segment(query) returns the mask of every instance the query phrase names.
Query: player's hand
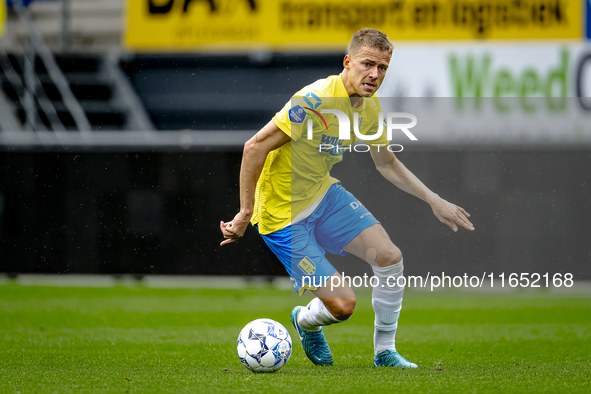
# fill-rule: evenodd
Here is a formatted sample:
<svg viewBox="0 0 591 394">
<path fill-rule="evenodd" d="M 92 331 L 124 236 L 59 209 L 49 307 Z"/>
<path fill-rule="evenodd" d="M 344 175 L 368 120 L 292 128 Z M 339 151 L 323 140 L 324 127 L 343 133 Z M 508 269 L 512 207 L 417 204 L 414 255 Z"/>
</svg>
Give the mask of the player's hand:
<svg viewBox="0 0 591 394">
<path fill-rule="evenodd" d="M 226 223 L 222 221 L 220 223 L 220 228 L 225 239 L 225 240 L 220 243 L 221 246 L 232 243 L 243 236 L 248 226 L 250 219 L 248 215 L 239 212 L 234 218 L 231 222 Z"/>
<path fill-rule="evenodd" d="M 471 216 L 464 209 L 439 197 L 431 206 L 436 217 L 443 223 L 449 226 L 454 232 L 458 232 L 458 225 L 470 231 L 476 230 L 473 225 L 467 218 Z"/>
</svg>

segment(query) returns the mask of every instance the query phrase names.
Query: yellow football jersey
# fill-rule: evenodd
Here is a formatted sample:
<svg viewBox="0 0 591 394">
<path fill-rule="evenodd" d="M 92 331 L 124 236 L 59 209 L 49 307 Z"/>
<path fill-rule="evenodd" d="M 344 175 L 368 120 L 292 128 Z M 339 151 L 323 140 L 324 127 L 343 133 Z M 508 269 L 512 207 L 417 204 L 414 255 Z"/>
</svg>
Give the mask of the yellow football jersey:
<svg viewBox="0 0 591 394">
<path fill-rule="evenodd" d="M 6 19 L 6 8 L 5 1 L 0 1 L 0 38 L 3 34 L 5 29 Z"/>
<path fill-rule="evenodd" d="M 340 74 L 316 81 L 297 92 L 293 97 L 273 118 L 274 123 L 291 138 L 290 142 L 269 153 L 257 185 L 255 196 L 255 205 L 251 224 L 258 224 L 259 233 L 266 234 L 280 230 L 291 223 L 292 219 L 322 196 L 333 183 L 340 182 L 329 174 L 332 166 L 342 160 L 344 152 L 349 151 L 358 140 L 354 131 L 354 120 L 357 120 L 358 133 L 369 137 L 363 141 L 372 146 L 385 146 L 389 144 L 385 132 L 376 137 L 381 109 L 377 96 L 365 98 L 359 108 L 353 108 Z M 337 110 L 347 115 L 350 121 L 348 138 L 340 138 L 340 123 L 336 113 L 324 112 Z"/>
</svg>

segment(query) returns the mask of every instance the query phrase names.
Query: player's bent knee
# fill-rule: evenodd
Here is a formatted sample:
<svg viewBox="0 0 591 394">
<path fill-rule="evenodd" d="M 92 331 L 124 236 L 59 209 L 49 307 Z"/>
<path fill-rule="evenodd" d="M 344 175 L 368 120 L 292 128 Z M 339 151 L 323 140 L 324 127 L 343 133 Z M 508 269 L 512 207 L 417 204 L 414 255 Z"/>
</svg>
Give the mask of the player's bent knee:
<svg viewBox="0 0 591 394">
<path fill-rule="evenodd" d="M 387 250 L 379 254 L 376 262 L 379 266 L 384 267 L 390 266 L 398 263 L 402 261 L 402 254 L 399 248 L 392 244 Z"/>
<path fill-rule="evenodd" d="M 356 298 L 342 298 L 338 300 L 335 306 L 334 310 L 331 311 L 336 319 L 344 321 L 350 318 L 354 311 L 356 304 Z"/>
</svg>

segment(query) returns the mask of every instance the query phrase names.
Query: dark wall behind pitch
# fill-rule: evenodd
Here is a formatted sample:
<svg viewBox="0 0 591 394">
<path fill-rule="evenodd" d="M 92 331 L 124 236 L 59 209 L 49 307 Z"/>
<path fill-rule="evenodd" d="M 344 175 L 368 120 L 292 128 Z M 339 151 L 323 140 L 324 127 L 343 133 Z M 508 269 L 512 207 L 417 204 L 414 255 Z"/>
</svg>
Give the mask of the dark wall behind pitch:
<svg viewBox="0 0 591 394">
<path fill-rule="evenodd" d="M 284 275 L 284 270 L 253 229 L 237 244 L 220 248 L 219 220 L 231 220 L 238 208 L 238 176 L 241 153 L 8 153 L 0 154 L 0 272 L 233 274 Z M 397 155 L 421 180 L 443 197 L 462 206 L 471 213 L 477 231 L 453 233 L 435 219 L 427 205 L 389 185 L 373 168 L 369 153 L 349 154 L 332 173 L 371 210 L 403 252 L 407 274 L 423 274 L 444 271 L 448 274 L 480 274 L 486 272 L 571 272 L 578 278 L 591 279 L 591 232 L 588 228 L 591 218 L 591 154 L 590 150 L 520 151 L 478 150 L 458 152 L 414 149 Z M 353 257 L 328 257 L 349 274 L 363 269 Z"/>
<path fill-rule="evenodd" d="M 0 192 L 4 197 L 5 207 L 0 224 L 0 272 L 70 272 L 120 273 L 281 274 L 281 269 L 273 264 L 272 257 L 252 230 L 241 243 L 222 251 L 218 245 L 222 238 L 219 233 L 219 221 L 230 218 L 238 206 L 237 183 L 241 154 L 235 154 L 97 153 L 84 154 L 66 153 L 0 153 Z"/>
</svg>

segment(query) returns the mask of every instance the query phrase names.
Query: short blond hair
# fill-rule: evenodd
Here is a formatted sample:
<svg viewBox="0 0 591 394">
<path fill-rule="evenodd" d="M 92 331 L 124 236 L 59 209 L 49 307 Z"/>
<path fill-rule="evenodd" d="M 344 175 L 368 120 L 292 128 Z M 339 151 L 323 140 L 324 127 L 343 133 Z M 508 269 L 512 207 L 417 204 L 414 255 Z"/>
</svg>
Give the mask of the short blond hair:
<svg viewBox="0 0 591 394">
<path fill-rule="evenodd" d="M 348 55 L 352 57 L 360 51 L 364 47 L 377 49 L 383 51 L 387 51 L 390 55 L 393 52 L 394 46 L 390 40 L 389 40 L 387 35 L 377 30 L 368 28 L 360 30 L 353 35 L 348 51 Z"/>
</svg>

